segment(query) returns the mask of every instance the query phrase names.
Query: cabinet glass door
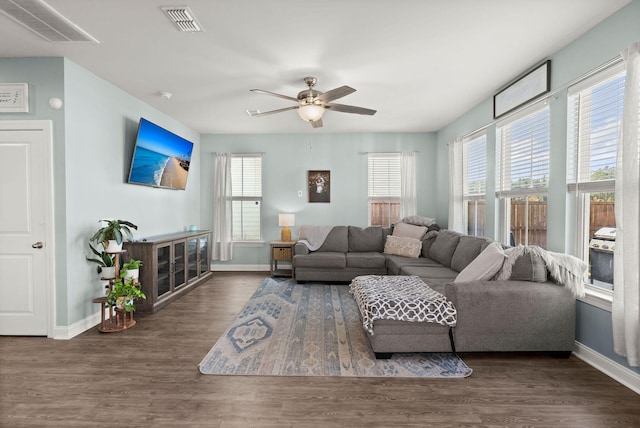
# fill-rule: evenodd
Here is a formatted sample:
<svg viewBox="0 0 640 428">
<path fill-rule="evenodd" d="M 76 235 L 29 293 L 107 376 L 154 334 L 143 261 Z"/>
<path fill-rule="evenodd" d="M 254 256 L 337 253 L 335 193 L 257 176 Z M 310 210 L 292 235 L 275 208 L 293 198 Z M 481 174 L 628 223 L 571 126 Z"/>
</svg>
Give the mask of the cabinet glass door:
<svg viewBox="0 0 640 428">
<path fill-rule="evenodd" d="M 208 235 L 204 235 L 199 238 L 200 244 L 199 243 L 200 259 L 200 274 L 206 273 L 210 270 L 210 266 L 208 252 Z"/>
<path fill-rule="evenodd" d="M 188 274 L 188 280 L 192 280 L 198 276 L 198 262 L 197 258 L 198 254 L 198 238 L 191 238 L 187 240 L 187 252 Z"/>
<path fill-rule="evenodd" d="M 157 296 L 161 296 L 170 291 L 171 277 L 171 267 L 170 246 L 168 245 L 157 247 Z"/>
<path fill-rule="evenodd" d="M 174 245 L 174 288 L 177 288 L 186 283 L 186 275 L 185 268 L 186 264 L 185 259 L 185 242 L 175 242 Z"/>
</svg>

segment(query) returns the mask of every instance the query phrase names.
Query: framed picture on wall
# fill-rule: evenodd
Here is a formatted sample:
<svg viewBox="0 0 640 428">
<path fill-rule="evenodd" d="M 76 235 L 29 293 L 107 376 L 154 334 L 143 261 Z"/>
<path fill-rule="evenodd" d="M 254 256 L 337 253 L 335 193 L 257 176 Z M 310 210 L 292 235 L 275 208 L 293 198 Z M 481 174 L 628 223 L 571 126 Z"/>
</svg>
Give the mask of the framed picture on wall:
<svg viewBox="0 0 640 428">
<path fill-rule="evenodd" d="M 496 119 L 509 113 L 537 97 L 550 91 L 550 73 L 551 61 L 547 60 L 499 92 L 494 97 L 494 118 Z"/>
<path fill-rule="evenodd" d="M 329 170 L 308 170 L 307 185 L 308 189 L 309 201 L 311 203 L 319 202 L 324 203 L 330 203 L 330 189 L 331 185 L 330 172 Z"/>
<path fill-rule="evenodd" d="M 29 106 L 28 83 L 0 83 L 0 113 L 29 112 Z"/>
</svg>

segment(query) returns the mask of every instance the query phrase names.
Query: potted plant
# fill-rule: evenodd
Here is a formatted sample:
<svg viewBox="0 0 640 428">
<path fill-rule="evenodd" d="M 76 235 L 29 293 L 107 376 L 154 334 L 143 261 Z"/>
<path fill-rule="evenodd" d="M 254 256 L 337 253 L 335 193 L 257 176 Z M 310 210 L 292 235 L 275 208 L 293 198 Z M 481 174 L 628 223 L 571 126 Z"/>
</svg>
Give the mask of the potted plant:
<svg viewBox="0 0 640 428">
<path fill-rule="evenodd" d="M 89 243 L 92 253 L 97 257 L 92 258 L 86 257 L 87 261 L 93 262 L 97 264 L 97 272 L 105 278 L 115 278 L 115 256 L 104 251 L 99 251 Z"/>
<path fill-rule="evenodd" d="M 124 279 L 125 274 L 121 273 L 120 277 L 116 278 L 110 291 L 107 297 L 107 304 L 114 306 L 119 310 L 123 310 L 127 312 L 135 311 L 135 300 L 139 298 L 146 299 L 146 297 L 138 285 L 134 284 L 133 279 Z"/>
<path fill-rule="evenodd" d="M 125 279 L 132 279 L 137 282 L 139 275 L 139 267 L 143 264 L 141 260 L 130 259 L 130 260 L 123 264 L 123 271 L 125 271 Z"/>
<path fill-rule="evenodd" d="M 103 243 L 106 252 L 111 253 L 116 253 L 122 251 L 122 243 L 126 237 L 127 238 L 131 239 L 133 236 L 131 229 L 132 228 L 137 230 L 137 226 L 128 221 L 122 220 L 99 220 L 107 224 L 103 226 L 92 236 L 91 240 L 99 243 Z"/>
</svg>

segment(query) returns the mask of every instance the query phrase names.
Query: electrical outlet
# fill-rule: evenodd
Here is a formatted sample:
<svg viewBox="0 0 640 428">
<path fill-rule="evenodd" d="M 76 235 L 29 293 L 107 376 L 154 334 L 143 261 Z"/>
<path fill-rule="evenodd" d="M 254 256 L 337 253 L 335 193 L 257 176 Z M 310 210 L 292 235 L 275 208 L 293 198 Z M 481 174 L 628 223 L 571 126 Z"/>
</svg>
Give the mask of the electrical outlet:
<svg viewBox="0 0 640 428">
<path fill-rule="evenodd" d="M 298 193 L 298 197 L 302 197 L 303 193 L 302 190 L 299 190 Z"/>
</svg>

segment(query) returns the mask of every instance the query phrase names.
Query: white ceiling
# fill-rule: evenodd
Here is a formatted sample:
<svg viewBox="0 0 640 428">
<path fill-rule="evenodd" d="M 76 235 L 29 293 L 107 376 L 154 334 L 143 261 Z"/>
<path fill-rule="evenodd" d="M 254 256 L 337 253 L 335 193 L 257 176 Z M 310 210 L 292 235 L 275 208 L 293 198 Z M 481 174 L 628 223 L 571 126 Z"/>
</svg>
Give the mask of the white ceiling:
<svg viewBox="0 0 640 428">
<path fill-rule="evenodd" d="M 542 61 L 629 2 L 623 0 L 363 0 L 134 0 L 45 0 L 50 5 L 101 43 L 50 43 L 0 13 L 0 57 L 63 56 L 201 133 L 375 132 L 417 132 L 436 131 L 494 93 L 529 68 Z M 328 111 L 323 118 L 324 128 L 313 129 L 293 111 L 262 117 L 248 117 L 246 109 L 266 111 L 293 105 L 287 100 L 249 92 L 254 87 L 295 97 L 305 86 L 301 79 L 309 75 L 318 77 L 317 90 L 325 91 L 346 84 L 358 91 L 335 102 L 379 110 L 374 117 Z M 179 33 L 159 7 L 188 5 L 206 31 L 201 33 Z M 158 96 L 161 90 L 174 94 L 169 102 Z"/>
</svg>

